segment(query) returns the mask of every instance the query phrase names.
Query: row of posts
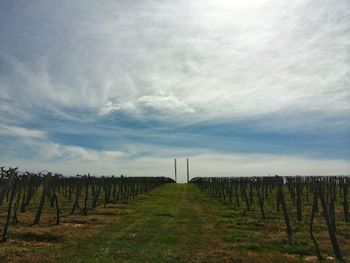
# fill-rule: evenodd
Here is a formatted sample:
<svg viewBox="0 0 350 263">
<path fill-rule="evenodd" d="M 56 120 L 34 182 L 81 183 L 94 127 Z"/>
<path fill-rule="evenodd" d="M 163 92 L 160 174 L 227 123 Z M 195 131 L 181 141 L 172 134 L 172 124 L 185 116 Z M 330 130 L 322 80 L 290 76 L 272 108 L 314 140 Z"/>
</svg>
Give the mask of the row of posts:
<svg viewBox="0 0 350 263">
<path fill-rule="evenodd" d="M 174 161 L 175 175 L 175 182 L 177 182 L 177 160 L 175 157 Z M 189 158 L 186 159 L 187 169 L 187 183 L 189 183 Z"/>
</svg>

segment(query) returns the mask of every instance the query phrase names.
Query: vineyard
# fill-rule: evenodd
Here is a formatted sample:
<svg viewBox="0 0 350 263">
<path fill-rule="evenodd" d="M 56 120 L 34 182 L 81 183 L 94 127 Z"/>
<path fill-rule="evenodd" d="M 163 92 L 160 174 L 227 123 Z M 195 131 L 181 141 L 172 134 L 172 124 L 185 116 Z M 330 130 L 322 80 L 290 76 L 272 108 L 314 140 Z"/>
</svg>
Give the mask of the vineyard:
<svg viewBox="0 0 350 263">
<path fill-rule="evenodd" d="M 175 184 L 175 180 L 164 177 L 155 177 L 95 176 L 89 175 L 65 176 L 61 174 L 46 172 L 37 173 L 21 172 L 16 168 L 1 168 L 0 189 L 0 216 L 1 230 L 0 261 L 5 262 L 219 262 L 300 262 L 333 261 L 344 262 L 349 258 L 350 248 L 350 228 L 349 197 L 350 177 L 345 176 L 243 177 L 195 177 L 187 184 Z"/>
<path fill-rule="evenodd" d="M 195 178 L 190 181 L 199 186 L 202 190 L 206 191 L 223 202 L 228 204 L 245 213 L 248 213 L 253 210 L 258 210 L 262 220 L 268 220 L 280 216 L 284 218 L 287 242 L 291 244 L 293 241 L 293 228 L 300 228 L 302 222 L 307 223 L 309 235 L 315 247 L 315 253 L 320 261 L 323 259 L 321 252 L 322 248 L 318 244 L 314 227 L 317 219 L 317 228 L 321 223 L 322 218 L 327 229 L 329 237 L 336 259 L 340 262 L 344 262 L 345 258 L 339 242 L 337 238 L 337 234 L 348 241 L 350 232 L 349 195 L 350 178 L 343 176 L 330 176 L 326 177 L 314 176 L 303 177 L 299 176 L 293 177 L 282 177 L 277 176 L 273 177 L 217 178 Z"/>
<path fill-rule="evenodd" d="M 86 215 L 95 208 L 100 205 L 106 206 L 111 203 L 127 201 L 142 193 L 148 192 L 154 188 L 166 183 L 174 183 L 172 179 L 160 177 L 98 177 L 87 175 L 72 177 L 65 177 L 61 174 L 41 173 L 36 174 L 27 172 L 20 173 L 16 169 L 11 168 L 7 169 L 1 168 L 0 191 L 1 220 L 4 221 L 1 238 L 2 242 L 6 242 L 10 233 L 9 229 L 11 225 L 15 225 L 21 223 L 21 215 L 28 221 L 28 213 L 33 215 L 31 225 L 38 225 L 46 208 L 49 214 L 55 214 L 54 223 L 59 226 L 61 217 L 71 216 L 80 210 L 81 214 Z"/>
</svg>

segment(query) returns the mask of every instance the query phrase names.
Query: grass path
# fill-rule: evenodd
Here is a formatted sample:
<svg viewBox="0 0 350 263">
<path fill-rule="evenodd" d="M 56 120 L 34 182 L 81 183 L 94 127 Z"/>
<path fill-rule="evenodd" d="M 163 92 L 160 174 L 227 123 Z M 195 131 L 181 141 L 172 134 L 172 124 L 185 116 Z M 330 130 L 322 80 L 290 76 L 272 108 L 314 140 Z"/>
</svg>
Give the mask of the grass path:
<svg viewBox="0 0 350 263">
<path fill-rule="evenodd" d="M 214 225 L 217 208 L 207 196 L 194 185 L 176 184 L 169 184 L 153 191 L 150 196 L 145 196 L 128 205 L 128 210 L 123 214 L 118 216 L 118 219 L 88 239 L 84 237 L 74 244 L 68 242 L 64 248 L 65 254 L 59 259 L 68 262 L 189 262 L 216 262 L 220 259 L 232 259 L 232 253 L 227 248 Z"/>
</svg>

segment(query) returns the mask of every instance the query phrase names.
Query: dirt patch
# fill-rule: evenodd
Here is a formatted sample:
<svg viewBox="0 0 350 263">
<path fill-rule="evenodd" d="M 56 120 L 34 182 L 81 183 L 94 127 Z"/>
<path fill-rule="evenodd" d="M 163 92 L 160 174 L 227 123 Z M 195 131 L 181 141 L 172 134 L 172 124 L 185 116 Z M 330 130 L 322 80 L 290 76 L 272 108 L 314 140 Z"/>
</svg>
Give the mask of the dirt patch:
<svg viewBox="0 0 350 263">
<path fill-rule="evenodd" d="M 310 262 L 317 262 L 318 260 L 317 256 L 305 256 L 304 259 L 305 261 Z"/>
<path fill-rule="evenodd" d="M 30 231 L 26 232 L 22 232 L 16 233 L 16 238 L 26 241 L 43 242 L 58 242 L 63 236 L 59 234 L 55 234 L 50 232 L 33 232 Z"/>
<path fill-rule="evenodd" d="M 193 262 L 224 262 L 247 263 L 256 263 L 259 261 L 251 261 L 244 259 L 229 252 L 221 249 L 209 249 L 208 251 L 202 252 L 197 253 L 192 259 L 194 259 Z"/>
<path fill-rule="evenodd" d="M 162 213 L 155 213 L 156 216 L 167 217 L 174 218 L 175 216 L 175 214 L 170 212 L 166 212 Z"/>
<path fill-rule="evenodd" d="M 94 214 L 98 215 L 107 216 L 114 216 L 122 214 L 124 212 L 118 211 L 105 211 L 101 210 L 94 213 Z"/>
<path fill-rule="evenodd" d="M 86 225 L 97 224 L 101 222 L 96 218 L 87 218 L 85 219 L 75 219 L 67 220 L 67 223 L 83 225 Z"/>
<path fill-rule="evenodd" d="M 0 251 L 0 262 L 23 263 L 34 263 L 55 262 L 55 258 L 47 253 L 40 251 L 35 251 L 35 252 L 25 248 L 21 248 L 19 249 L 7 251 Z"/>
</svg>

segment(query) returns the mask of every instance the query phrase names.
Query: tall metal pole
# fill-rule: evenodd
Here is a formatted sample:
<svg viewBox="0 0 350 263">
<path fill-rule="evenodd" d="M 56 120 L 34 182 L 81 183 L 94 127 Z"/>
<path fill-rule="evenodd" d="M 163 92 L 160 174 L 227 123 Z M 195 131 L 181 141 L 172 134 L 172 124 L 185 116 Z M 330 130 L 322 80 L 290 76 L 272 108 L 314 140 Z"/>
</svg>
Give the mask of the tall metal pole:
<svg viewBox="0 0 350 263">
<path fill-rule="evenodd" d="M 187 158 L 187 183 L 189 183 L 189 158 Z"/>
<path fill-rule="evenodd" d="M 175 173 L 175 182 L 177 182 L 177 161 L 175 157 L 174 161 Z"/>
</svg>

